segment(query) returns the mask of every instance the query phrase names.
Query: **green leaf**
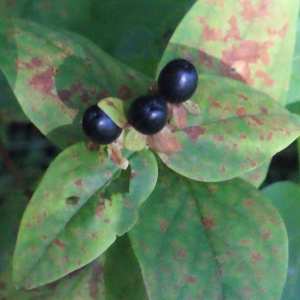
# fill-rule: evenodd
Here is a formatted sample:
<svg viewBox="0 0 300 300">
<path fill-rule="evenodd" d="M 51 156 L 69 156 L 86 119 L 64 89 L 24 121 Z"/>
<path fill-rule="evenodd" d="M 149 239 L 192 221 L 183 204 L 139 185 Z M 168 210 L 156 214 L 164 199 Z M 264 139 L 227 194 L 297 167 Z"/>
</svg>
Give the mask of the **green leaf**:
<svg viewBox="0 0 300 300">
<path fill-rule="evenodd" d="M 28 123 L 29 120 L 27 119 L 20 106 L 7 81 L 4 75 L 0 69 L 0 96 L 1 102 L 0 115 L 1 121 L 9 122 L 13 122 L 14 121 Z"/>
<path fill-rule="evenodd" d="M 21 289 L 15 289 L 12 280 L 12 268 L 11 264 L 7 266 L 6 270 L 0 275 L 0 282 L 2 289 L 0 289 L 0 293 L 1 299 L 35 300 L 43 299 L 46 300 L 70 300 L 68 299 L 79 300 L 83 299 L 87 300 L 98 299 L 105 300 L 104 296 L 105 290 L 103 274 L 105 256 L 101 255 L 100 257 L 88 265 L 78 270 L 59 280 L 45 286 L 34 289 L 35 290 L 28 291 Z"/>
<path fill-rule="evenodd" d="M 127 235 L 124 235 L 116 240 L 116 242 L 107 250 L 105 258 L 104 272 L 105 294 L 107 300 L 148 300 L 148 298 L 145 289 L 140 267 L 134 253 Z"/>
<path fill-rule="evenodd" d="M 289 243 L 289 263 L 286 283 L 283 292 L 282 299 L 287 300 L 300 299 L 300 290 L 299 286 L 300 274 L 300 254 L 299 256 L 300 240 L 299 230 L 300 222 L 300 204 L 299 200 L 300 196 L 300 186 L 291 182 L 279 182 L 269 186 L 261 191 L 267 196 L 278 210 L 284 220 L 287 231 Z"/>
<path fill-rule="evenodd" d="M 62 31 L 54 31 L 38 25 L 21 20 L 4 18 L 3 15 L 0 19 L 0 37 L 2 42 L 0 46 L 0 65 L 23 110 L 29 119 L 51 140 L 62 148 L 79 141 L 87 140 L 81 127 L 81 118 L 87 106 L 97 103 L 101 99 L 108 96 L 115 97 L 125 100 L 133 99 L 142 94 L 146 93 L 149 85 L 154 84 L 151 80 L 115 60 L 92 43 L 83 37 Z"/>
<path fill-rule="evenodd" d="M 114 179 L 120 175 L 120 171 L 107 157 L 106 153 L 91 152 L 87 151 L 84 143 L 80 143 L 68 148 L 59 155 L 50 166 L 33 196 L 25 212 L 20 227 L 14 257 L 14 281 L 16 285 L 29 289 L 36 287 L 55 280 L 85 265 L 99 256 L 115 241 L 117 234 L 121 235 L 131 228 L 137 220 L 139 206 L 149 195 L 155 187 L 157 175 L 157 168 L 156 161 L 152 153 L 148 151 L 143 151 L 127 157 L 131 166 L 129 192 L 124 194 L 112 194 L 111 200 L 104 198 L 104 189 Z M 142 183 L 143 190 L 140 189 Z"/>
<path fill-rule="evenodd" d="M 280 297 L 286 276 L 287 266 L 287 238 L 284 225 L 280 216 L 269 200 L 250 184 L 240 179 L 236 179 L 220 183 L 207 183 L 193 182 L 164 168 L 160 173 L 157 186 L 147 201 L 141 208 L 139 222 L 128 232 L 132 245 L 141 267 L 149 298 L 158 299 L 276 299 Z"/>
<path fill-rule="evenodd" d="M 225 5 L 223 0 L 216 1 L 197 1 L 178 26 L 170 40 L 159 66 L 158 71 L 170 60 L 176 57 L 186 57 L 195 63 L 200 73 L 225 76 L 244 82 L 256 89 L 269 95 L 276 100 L 284 104 L 286 100 L 292 65 L 293 51 L 295 43 L 296 25 L 299 8 L 299 0 L 293 0 L 283 1 L 275 0 L 266 4 L 262 1 L 242 1 L 228 0 Z"/>
<path fill-rule="evenodd" d="M 198 88 L 191 99 L 199 105 L 201 112 L 199 116 L 189 115 L 187 125 L 184 130 L 174 132 L 182 145 L 183 151 L 171 155 L 159 154 L 164 163 L 176 172 L 195 180 L 212 182 L 226 180 L 248 172 L 264 163 L 275 154 L 288 145 L 300 135 L 300 123 L 286 109 L 266 95 L 258 92 L 245 84 L 227 78 L 200 74 Z"/>
</svg>

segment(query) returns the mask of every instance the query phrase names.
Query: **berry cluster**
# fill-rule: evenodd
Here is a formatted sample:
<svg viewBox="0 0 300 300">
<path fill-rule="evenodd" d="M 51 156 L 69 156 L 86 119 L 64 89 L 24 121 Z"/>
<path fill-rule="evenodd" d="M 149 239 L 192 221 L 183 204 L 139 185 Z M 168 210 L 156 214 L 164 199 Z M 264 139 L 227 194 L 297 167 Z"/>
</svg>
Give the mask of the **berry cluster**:
<svg viewBox="0 0 300 300">
<path fill-rule="evenodd" d="M 162 130 L 167 123 L 168 119 L 168 109 L 167 102 L 174 104 L 179 104 L 189 99 L 194 93 L 196 89 L 198 81 L 198 75 L 196 69 L 192 63 L 184 59 L 176 59 L 169 62 L 162 70 L 159 75 L 157 86 L 158 86 L 158 94 L 142 96 L 136 99 L 129 108 L 127 116 L 128 123 L 141 133 L 147 135 L 152 135 L 157 133 Z M 98 105 L 94 105 L 87 109 L 83 117 L 82 122 L 83 129 L 86 135 L 94 142 L 101 144 L 110 144 L 120 136 L 122 129 L 116 125 L 104 111 L 100 109 Z"/>
</svg>

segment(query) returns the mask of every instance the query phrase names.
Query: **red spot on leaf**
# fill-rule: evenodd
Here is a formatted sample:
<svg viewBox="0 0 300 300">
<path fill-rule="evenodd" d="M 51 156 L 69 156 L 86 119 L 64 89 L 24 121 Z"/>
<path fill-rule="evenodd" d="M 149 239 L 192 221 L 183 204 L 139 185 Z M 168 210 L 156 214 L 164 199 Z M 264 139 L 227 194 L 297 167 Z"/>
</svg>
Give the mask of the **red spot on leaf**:
<svg viewBox="0 0 300 300">
<path fill-rule="evenodd" d="M 53 240 L 56 245 L 62 249 L 66 248 L 67 246 L 67 244 L 61 241 L 57 238 L 56 238 Z"/>
<path fill-rule="evenodd" d="M 269 239 L 269 238 L 271 235 L 272 234 L 268 231 L 265 231 L 264 230 L 263 235 L 265 239 Z"/>
<path fill-rule="evenodd" d="M 237 21 L 235 16 L 231 16 L 229 20 L 228 21 L 229 26 L 230 24 L 230 29 L 228 30 L 224 39 L 225 42 L 230 39 L 235 39 L 240 40 L 241 38 L 238 26 L 237 25 Z"/>
<path fill-rule="evenodd" d="M 241 94 L 237 94 L 239 95 L 237 96 L 245 101 L 248 101 L 248 99 L 245 95 Z"/>
<path fill-rule="evenodd" d="M 241 14 L 244 19 L 245 20 L 251 22 L 256 18 L 260 18 L 259 19 L 271 16 L 272 14 L 269 10 L 269 5 L 273 4 L 272 3 L 272 0 L 264 0 L 256 2 L 255 2 L 248 0 L 244 0 L 241 2 L 243 9 L 241 13 Z M 255 3 L 258 3 L 257 7 L 253 7 Z"/>
<path fill-rule="evenodd" d="M 206 131 L 206 129 L 200 126 L 191 126 L 193 127 L 189 127 L 184 130 L 191 140 L 193 142 L 197 142 L 199 136 L 201 135 L 205 135 Z"/>
<path fill-rule="evenodd" d="M 272 87 L 273 86 L 275 82 L 272 78 L 268 76 L 269 75 L 261 70 L 257 70 L 259 71 L 256 71 L 255 76 L 259 78 L 262 78 L 265 85 L 268 86 Z"/>
<path fill-rule="evenodd" d="M 170 223 L 166 220 L 160 220 L 159 223 L 159 227 L 162 233 L 163 231 L 163 234 L 166 230 L 169 224 Z"/>
<path fill-rule="evenodd" d="M 273 132 L 269 132 L 267 135 L 267 140 L 270 140 L 268 141 L 272 140 L 273 136 Z"/>
<path fill-rule="evenodd" d="M 251 254 L 253 258 L 254 259 L 258 261 L 261 261 L 262 260 L 262 256 L 261 253 L 251 253 Z"/>
<path fill-rule="evenodd" d="M 277 35 L 281 37 L 282 38 L 284 38 L 288 30 L 289 24 L 287 21 L 284 26 L 281 29 L 277 30 L 268 28 L 268 30 L 267 31 L 269 36 L 273 35 Z"/>
<path fill-rule="evenodd" d="M 81 187 L 82 187 L 82 179 L 79 179 L 74 182 L 76 186 Z"/>
<path fill-rule="evenodd" d="M 218 226 L 218 224 L 213 218 L 209 218 L 203 217 L 201 218 L 205 229 L 208 230 L 208 231 L 213 229 L 213 228 Z"/>
<path fill-rule="evenodd" d="M 226 169 L 225 165 L 222 165 L 221 170 L 220 170 L 222 174 L 226 173 Z"/>
<path fill-rule="evenodd" d="M 110 219 L 105 219 L 104 222 L 106 223 L 110 223 Z"/>
<path fill-rule="evenodd" d="M 264 125 L 264 122 L 256 116 L 254 115 L 252 115 L 249 117 L 259 125 L 262 126 L 260 125 Z"/>
<path fill-rule="evenodd" d="M 197 278 L 192 276 L 188 276 L 187 281 L 192 284 L 195 284 L 197 282 Z"/>
<path fill-rule="evenodd" d="M 103 218 L 102 217 L 103 212 L 105 208 L 105 204 L 104 202 L 100 202 L 99 201 L 98 206 L 96 210 L 96 217 L 99 219 Z"/>
<path fill-rule="evenodd" d="M 264 107 L 261 107 L 260 110 L 261 113 L 264 114 L 268 114 L 268 109 Z"/>
<path fill-rule="evenodd" d="M 224 139 L 221 135 L 217 134 L 214 135 L 214 140 L 220 142 L 224 141 Z"/>
<path fill-rule="evenodd" d="M 130 176 L 130 178 L 131 180 L 135 178 L 137 176 L 137 172 L 132 172 Z"/>
<path fill-rule="evenodd" d="M 259 288 L 260 292 L 264 293 L 266 291 L 265 287 L 261 286 Z"/>
<path fill-rule="evenodd" d="M 87 91 L 85 90 L 83 90 L 81 95 L 80 96 L 81 101 L 84 103 L 88 103 L 88 102 L 90 98 L 90 97 Z"/>
<path fill-rule="evenodd" d="M 248 208 L 248 207 L 252 206 L 253 202 L 251 199 L 246 199 L 244 203 L 244 206 Z"/>
<path fill-rule="evenodd" d="M 36 67 L 42 67 L 43 65 L 43 61 L 40 59 L 36 57 L 33 57 L 31 60 L 32 65 L 34 65 Z"/>
<path fill-rule="evenodd" d="M 276 224 L 276 219 L 274 217 L 270 217 L 269 220 L 271 223 Z"/>
<path fill-rule="evenodd" d="M 246 115 L 246 109 L 244 107 L 240 107 L 236 110 L 236 114 L 238 117 Z"/>
<path fill-rule="evenodd" d="M 211 102 L 211 105 L 215 108 L 222 108 L 222 105 L 218 102 L 214 100 Z"/>
<path fill-rule="evenodd" d="M 184 258 L 186 257 L 186 251 L 182 249 L 177 252 L 177 253 L 179 257 Z"/>
<path fill-rule="evenodd" d="M 216 28 L 211 28 L 207 25 L 205 25 L 202 33 L 203 39 L 205 42 L 212 41 L 219 41 L 223 38 L 222 37 L 220 29 Z"/>
<path fill-rule="evenodd" d="M 241 134 L 240 134 L 238 138 L 241 139 L 247 139 L 247 135 L 243 133 Z"/>
<path fill-rule="evenodd" d="M 44 71 L 35 75 L 32 79 L 28 81 L 28 84 L 34 87 L 34 89 L 40 92 L 41 93 L 46 94 L 51 96 L 55 96 L 52 92 L 55 86 L 54 77 L 56 73 L 56 69 L 52 66 L 50 67 L 49 67 Z"/>
</svg>

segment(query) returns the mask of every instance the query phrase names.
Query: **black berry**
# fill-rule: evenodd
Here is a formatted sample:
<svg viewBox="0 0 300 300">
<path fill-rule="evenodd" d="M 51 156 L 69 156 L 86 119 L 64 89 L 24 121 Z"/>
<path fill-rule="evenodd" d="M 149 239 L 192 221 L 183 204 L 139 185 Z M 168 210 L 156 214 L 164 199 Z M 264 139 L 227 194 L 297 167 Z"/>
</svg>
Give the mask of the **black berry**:
<svg viewBox="0 0 300 300">
<path fill-rule="evenodd" d="M 198 80 L 198 76 L 197 71 L 193 64 L 188 61 L 184 59 L 176 59 L 171 61 L 164 67 L 160 73 L 158 80 L 158 89 L 161 96 L 165 98 L 165 100 L 171 103 L 180 103 L 185 101 L 189 99 L 194 93 L 197 87 Z"/>
<path fill-rule="evenodd" d="M 83 130 L 88 137 L 94 142 L 101 144 L 109 144 L 116 140 L 120 136 L 122 129 L 116 125 L 108 115 L 96 105 L 93 105 L 87 109 L 84 114 L 82 120 L 82 124 Z"/>
<path fill-rule="evenodd" d="M 145 95 L 147 96 L 142 96 L 136 99 L 131 105 L 128 112 L 128 122 L 138 131 L 144 134 L 149 135 L 154 134 L 158 132 L 166 125 L 168 116 L 168 108 L 166 103 L 164 99 L 157 95 Z"/>
</svg>

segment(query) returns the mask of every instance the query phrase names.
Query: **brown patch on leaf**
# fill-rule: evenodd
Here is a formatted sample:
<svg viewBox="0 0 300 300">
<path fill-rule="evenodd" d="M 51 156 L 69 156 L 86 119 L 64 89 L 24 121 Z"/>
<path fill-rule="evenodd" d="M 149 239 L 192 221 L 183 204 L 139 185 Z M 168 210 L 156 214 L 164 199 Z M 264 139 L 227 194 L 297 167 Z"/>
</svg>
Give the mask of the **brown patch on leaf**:
<svg viewBox="0 0 300 300">
<path fill-rule="evenodd" d="M 238 117 L 246 115 L 247 112 L 245 108 L 244 107 L 240 107 L 236 110 L 236 114 Z"/>
<path fill-rule="evenodd" d="M 91 278 L 88 283 L 89 285 L 89 295 L 91 298 L 98 299 L 99 297 L 99 288 L 98 284 L 101 283 L 101 276 L 103 272 L 104 268 L 103 265 L 98 263 L 93 267 L 92 272 Z"/>
<path fill-rule="evenodd" d="M 192 276 L 188 276 L 187 279 L 188 282 L 192 284 L 195 284 L 197 282 L 197 278 Z"/>
<path fill-rule="evenodd" d="M 247 0 L 240 1 L 243 9 L 241 15 L 244 19 L 246 21 L 253 22 L 255 18 L 259 18 L 260 19 L 268 17 L 272 17 L 272 13 L 269 9 L 269 8 L 272 4 L 272 0 L 253 1 Z M 257 7 L 254 7 L 255 3 L 258 3 Z"/>
<path fill-rule="evenodd" d="M 261 253 L 257 252 L 259 253 L 251 253 L 251 254 L 253 258 L 254 259 L 258 261 L 261 261 L 262 260 L 262 256 Z"/>
<path fill-rule="evenodd" d="M 217 108 L 222 108 L 222 106 L 220 102 L 213 100 L 211 103 L 212 107 Z"/>
<path fill-rule="evenodd" d="M 277 30 L 268 28 L 267 31 L 269 36 L 276 35 L 280 36 L 278 37 L 284 38 L 288 30 L 289 24 L 287 21 L 284 26 L 281 29 Z"/>
<path fill-rule="evenodd" d="M 207 229 L 208 231 L 213 229 L 213 228 L 218 226 L 218 224 L 213 218 L 209 218 L 204 217 L 200 218 L 202 219 L 202 222 L 206 231 Z"/>
<path fill-rule="evenodd" d="M 237 94 L 239 95 L 237 96 L 245 101 L 248 101 L 248 99 L 245 95 L 241 94 Z"/>
<path fill-rule="evenodd" d="M 33 57 L 31 60 L 32 65 L 34 65 L 36 67 L 42 67 L 43 65 L 43 61 L 40 59 L 36 57 Z"/>
<path fill-rule="evenodd" d="M 219 135 L 220 134 L 215 134 L 214 136 L 214 140 L 218 142 L 223 142 L 224 140 L 223 136 Z"/>
<path fill-rule="evenodd" d="M 259 43 L 255 41 L 249 40 L 244 40 L 238 46 L 234 44 L 230 50 L 222 51 L 222 60 L 223 62 L 221 75 L 225 76 L 241 81 L 241 78 L 247 83 L 252 86 L 254 82 L 251 76 L 251 71 L 250 64 L 257 63 L 259 59 L 267 66 L 270 62 L 270 57 L 268 53 L 268 49 L 275 43 L 271 42 Z M 240 78 L 238 76 L 238 75 L 242 77 Z"/>
<path fill-rule="evenodd" d="M 161 232 L 164 233 L 165 233 L 167 228 L 169 224 L 170 223 L 166 220 L 160 220 L 159 223 L 159 227 Z"/>
<path fill-rule="evenodd" d="M 79 179 L 74 182 L 76 186 L 81 187 L 82 187 L 82 179 Z"/>
<path fill-rule="evenodd" d="M 192 142 L 197 142 L 197 141 L 200 135 L 205 135 L 206 131 L 206 129 L 200 126 L 191 126 L 193 127 L 189 127 L 184 130 L 189 137 Z"/>
<path fill-rule="evenodd" d="M 211 28 L 207 25 L 205 25 L 202 33 L 203 35 L 203 39 L 205 42 L 212 41 L 219 41 L 223 38 L 222 37 L 220 29 L 216 28 Z"/>
<path fill-rule="evenodd" d="M 234 39 L 239 40 L 241 39 L 240 32 L 237 24 L 237 20 L 235 16 L 233 14 L 228 21 L 229 26 L 230 24 L 230 29 L 228 30 L 224 39 L 225 42 L 230 39 Z"/>
<path fill-rule="evenodd" d="M 103 214 L 103 212 L 105 208 L 105 203 L 103 202 L 98 202 L 98 204 L 97 202 L 98 206 L 96 210 L 96 217 L 99 219 L 101 219 Z"/>
<path fill-rule="evenodd" d="M 67 246 L 67 244 L 61 241 L 57 238 L 56 237 L 53 241 L 56 245 L 62 249 L 66 248 Z"/>
<path fill-rule="evenodd" d="M 269 238 L 271 235 L 272 234 L 268 231 L 265 231 L 264 230 L 263 235 L 265 239 L 269 239 Z"/>
<path fill-rule="evenodd" d="M 252 115 L 249 117 L 258 124 L 256 125 L 260 125 L 260 126 L 264 125 L 264 122 L 257 117 L 258 116 Z"/>
<path fill-rule="evenodd" d="M 180 258 L 185 258 L 186 256 L 186 251 L 183 249 L 182 249 L 177 252 L 177 253 Z"/>
<path fill-rule="evenodd" d="M 120 88 L 118 94 L 117 93 L 117 98 L 121 99 L 125 101 L 131 98 L 132 96 L 132 89 L 128 87 L 129 86 L 123 84 Z"/>
<path fill-rule="evenodd" d="M 55 96 L 53 92 L 51 91 L 55 88 L 55 84 L 54 79 L 56 73 L 56 69 L 52 66 L 50 66 L 44 71 L 35 75 L 33 78 L 28 81 L 28 84 L 34 87 L 34 89 L 40 92 L 41 93 L 46 94 L 51 96 Z"/>
<path fill-rule="evenodd" d="M 208 54 L 202 51 L 199 51 L 198 57 L 198 61 L 199 65 L 202 65 L 209 69 L 214 69 L 215 67 L 215 65 L 214 65 L 212 56 L 211 56 Z"/>
<path fill-rule="evenodd" d="M 259 71 L 256 71 L 255 76 L 259 78 L 262 78 L 263 81 L 266 86 L 268 86 L 272 87 L 274 85 L 275 81 L 276 80 L 274 80 L 270 77 L 269 77 L 267 73 L 266 73 L 261 70 L 257 70 Z"/>
<path fill-rule="evenodd" d="M 153 149 L 158 152 L 160 152 L 164 153 L 168 155 L 174 153 L 180 152 L 182 149 L 182 147 L 180 143 L 174 134 L 169 128 L 165 126 L 161 131 L 153 135 L 151 135 L 147 136 L 147 144 Z"/>
</svg>

